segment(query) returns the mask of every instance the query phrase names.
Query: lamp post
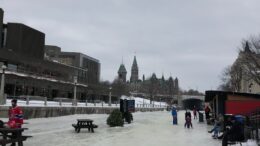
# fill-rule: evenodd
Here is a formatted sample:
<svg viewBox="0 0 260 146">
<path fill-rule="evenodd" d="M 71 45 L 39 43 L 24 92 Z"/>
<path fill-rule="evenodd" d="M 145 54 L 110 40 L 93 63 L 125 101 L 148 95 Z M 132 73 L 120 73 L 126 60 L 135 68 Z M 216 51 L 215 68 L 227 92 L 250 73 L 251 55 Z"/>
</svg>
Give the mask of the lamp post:
<svg viewBox="0 0 260 146">
<path fill-rule="evenodd" d="M 160 109 L 161 107 L 161 97 L 160 99 Z"/>
<path fill-rule="evenodd" d="M 77 88 L 77 76 L 74 76 L 74 96 L 73 105 L 76 106 L 77 106 L 77 98 L 76 100 L 77 90 L 76 92 Z"/>
<path fill-rule="evenodd" d="M 252 91 L 252 89 L 253 83 L 250 83 L 248 87 L 249 89 L 249 93 L 253 92 Z"/>
<path fill-rule="evenodd" d="M 5 69 L 8 68 L 4 65 L 3 64 L 1 68 L 2 68 L 1 86 L 0 91 L 0 104 L 2 105 L 6 103 L 6 100 L 4 96 L 4 92 L 5 80 Z"/>
<path fill-rule="evenodd" d="M 109 87 L 109 106 L 111 106 L 111 93 L 112 87 Z"/>
</svg>

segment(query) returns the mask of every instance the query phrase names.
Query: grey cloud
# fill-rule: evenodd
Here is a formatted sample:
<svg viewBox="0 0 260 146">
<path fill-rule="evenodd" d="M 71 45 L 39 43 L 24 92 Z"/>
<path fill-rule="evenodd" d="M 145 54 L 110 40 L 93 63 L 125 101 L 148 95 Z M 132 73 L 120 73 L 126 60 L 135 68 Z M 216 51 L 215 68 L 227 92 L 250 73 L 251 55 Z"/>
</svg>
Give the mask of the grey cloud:
<svg viewBox="0 0 260 146">
<path fill-rule="evenodd" d="M 74 1 L 68 0 L 52 0 L 38 1 L 32 0 L 6 1 L 2 0 L 0 3 L 5 12 L 5 22 L 20 22 L 40 30 L 46 34 L 46 44 L 51 44 L 60 46 L 65 51 L 78 51 L 99 59 L 101 63 L 101 76 L 103 80 L 108 80 L 112 81 L 116 75 L 123 56 L 128 73 L 129 80 L 134 53 L 136 52 L 140 73 L 140 78 L 144 73 L 148 78 L 154 71 L 160 78 L 163 72 L 167 78 L 171 74 L 175 77 L 179 77 L 181 87 L 185 89 L 193 88 L 197 88 L 202 91 L 216 87 L 219 83 L 219 76 L 224 68 L 228 65 L 232 64 L 237 55 L 237 47 L 239 46 L 241 39 L 245 38 L 252 34 L 258 34 L 260 31 L 260 1 L 256 0 L 244 1 L 246 0 L 223 0 L 211 1 L 207 0 L 193 1 L 184 0 L 180 1 L 176 0 L 98 0 L 93 1 L 89 0 L 78 0 Z"/>
</svg>

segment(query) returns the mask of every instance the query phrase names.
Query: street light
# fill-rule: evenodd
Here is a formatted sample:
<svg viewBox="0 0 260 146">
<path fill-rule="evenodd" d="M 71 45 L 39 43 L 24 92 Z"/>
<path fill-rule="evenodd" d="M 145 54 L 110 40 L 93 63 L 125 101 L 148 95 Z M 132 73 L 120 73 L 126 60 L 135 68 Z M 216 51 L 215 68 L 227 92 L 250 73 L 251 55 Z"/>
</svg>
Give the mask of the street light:
<svg viewBox="0 0 260 146">
<path fill-rule="evenodd" d="M 77 105 L 77 101 L 76 97 L 77 93 L 76 95 L 77 91 L 76 92 L 77 88 L 77 76 L 74 76 L 74 98 L 73 105 L 76 106 Z"/>
<path fill-rule="evenodd" d="M 249 93 L 253 92 L 252 91 L 252 89 L 253 83 L 250 83 L 248 87 L 249 89 Z"/>
<path fill-rule="evenodd" d="M 160 99 L 160 109 L 161 107 L 161 97 Z"/>
<path fill-rule="evenodd" d="M 111 106 L 111 93 L 112 87 L 109 87 L 109 106 Z"/>
<path fill-rule="evenodd" d="M 2 68 L 1 86 L 0 91 L 0 104 L 2 105 L 6 103 L 6 100 L 4 96 L 4 92 L 5 80 L 5 69 L 8 68 L 4 65 L 3 64 L 1 68 Z"/>
</svg>

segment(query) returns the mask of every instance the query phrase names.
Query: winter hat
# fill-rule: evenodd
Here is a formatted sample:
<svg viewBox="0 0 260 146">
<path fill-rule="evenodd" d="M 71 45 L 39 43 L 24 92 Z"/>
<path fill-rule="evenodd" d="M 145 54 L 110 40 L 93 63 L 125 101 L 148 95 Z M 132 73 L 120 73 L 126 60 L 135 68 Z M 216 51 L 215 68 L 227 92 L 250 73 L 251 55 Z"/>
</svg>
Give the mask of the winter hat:
<svg viewBox="0 0 260 146">
<path fill-rule="evenodd" d="M 17 99 L 12 99 L 11 102 L 17 103 Z"/>
</svg>

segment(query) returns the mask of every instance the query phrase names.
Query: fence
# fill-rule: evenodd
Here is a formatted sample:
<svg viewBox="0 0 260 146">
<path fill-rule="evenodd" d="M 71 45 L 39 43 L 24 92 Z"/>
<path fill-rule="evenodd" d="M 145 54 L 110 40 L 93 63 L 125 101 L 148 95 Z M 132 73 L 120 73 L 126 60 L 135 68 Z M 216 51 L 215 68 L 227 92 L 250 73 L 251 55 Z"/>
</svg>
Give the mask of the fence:
<svg viewBox="0 0 260 146">
<path fill-rule="evenodd" d="M 47 97 L 43 97 L 37 96 L 38 97 L 28 96 L 21 96 L 24 98 L 18 98 L 18 104 L 21 106 L 47 106 L 52 107 L 63 106 L 67 107 L 71 106 L 88 107 L 118 107 L 121 105 L 117 102 L 115 102 L 111 104 L 111 106 L 108 105 L 110 104 L 101 100 L 95 101 L 82 100 L 78 100 L 76 105 L 73 104 L 73 100 L 68 98 L 57 98 L 53 100 L 54 99 L 47 99 Z M 165 105 L 149 104 L 135 104 L 135 107 L 138 108 L 166 108 L 166 106 Z M 10 105 L 10 97 L 9 100 L 8 99 L 7 104 L 9 103 Z"/>
<path fill-rule="evenodd" d="M 252 133 L 251 131 L 252 135 L 252 138 L 256 140 L 258 143 L 259 141 L 259 136 L 260 120 L 260 108 L 257 109 L 249 114 L 248 115 L 249 121 L 248 125 L 249 124 L 251 128 L 252 126 Z"/>
</svg>

